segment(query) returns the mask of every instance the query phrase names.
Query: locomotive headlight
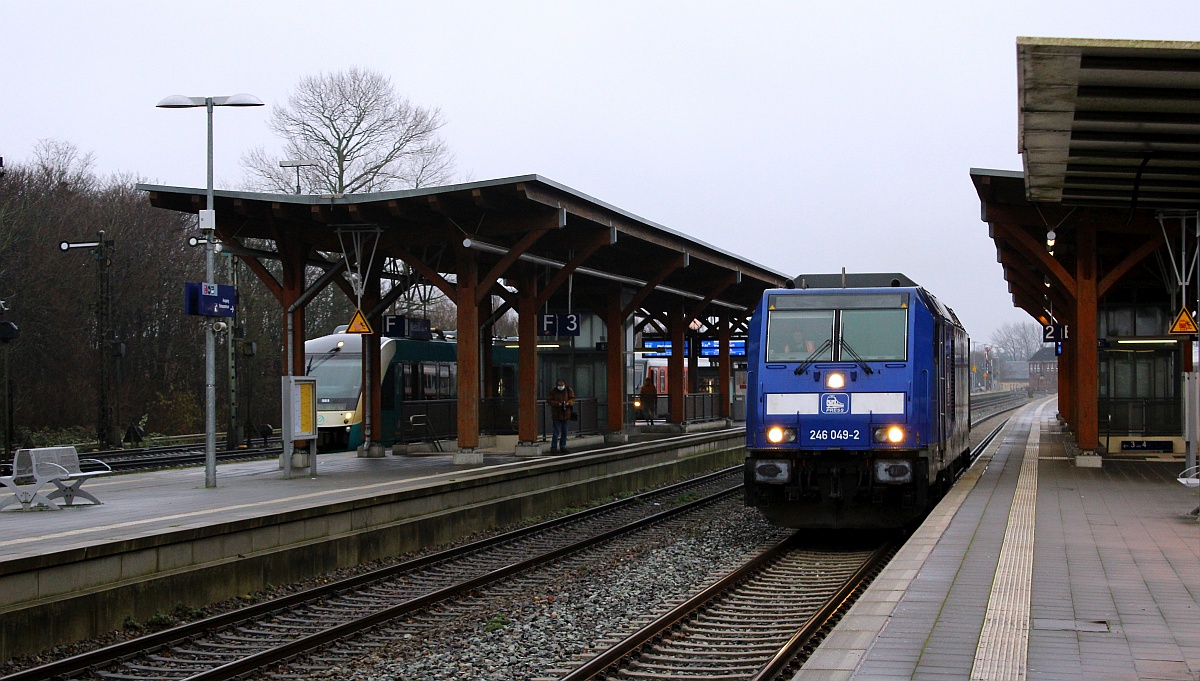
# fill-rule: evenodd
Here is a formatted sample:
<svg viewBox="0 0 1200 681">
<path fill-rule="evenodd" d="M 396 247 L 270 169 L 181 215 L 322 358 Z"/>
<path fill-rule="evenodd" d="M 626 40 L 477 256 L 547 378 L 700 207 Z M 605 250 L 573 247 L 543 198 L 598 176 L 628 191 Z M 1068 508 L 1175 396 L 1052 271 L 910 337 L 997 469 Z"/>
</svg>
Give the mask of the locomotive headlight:
<svg viewBox="0 0 1200 681">
<path fill-rule="evenodd" d="M 898 444 L 903 442 L 905 434 L 904 429 L 899 426 L 888 426 L 874 429 L 873 434 L 873 438 L 876 443 L 885 443 Z"/>
<path fill-rule="evenodd" d="M 634 398 L 633 403 L 632 403 L 634 408 L 641 408 L 641 402 L 640 398 Z"/>
<path fill-rule="evenodd" d="M 773 444 L 791 443 L 795 442 L 797 437 L 796 430 L 791 428 L 784 428 L 780 426 L 773 426 L 767 430 L 766 435 L 769 442 Z"/>
<path fill-rule="evenodd" d="M 826 377 L 826 387 L 835 390 L 844 388 L 845 384 L 845 375 L 840 372 L 829 372 Z"/>
<path fill-rule="evenodd" d="M 344 423 L 349 423 L 353 416 L 353 412 L 347 412 L 343 413 Z"/>
<path fill-rule="evenodd" d="M 754 473 L 755 482 L 774 483 L 786 483 L 790 478 L 790 462 L 786 460 L 755 460 L 752 465 Z"/>
<path fill-rule="evenodd" d="M 907 483 L 912 482 L 913 478 L 912 471 L 912 462 L 905 460 L 876 460 L 874 469 L 876 481 L 883 483 Z"/>
</svg>

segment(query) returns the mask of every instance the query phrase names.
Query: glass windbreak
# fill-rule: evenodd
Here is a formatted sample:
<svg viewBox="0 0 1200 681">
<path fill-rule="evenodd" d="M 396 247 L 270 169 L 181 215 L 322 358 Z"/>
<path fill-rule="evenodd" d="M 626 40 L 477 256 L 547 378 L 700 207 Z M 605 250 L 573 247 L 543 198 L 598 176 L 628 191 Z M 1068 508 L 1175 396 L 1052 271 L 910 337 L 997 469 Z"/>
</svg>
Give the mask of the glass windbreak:
<svg viewBox="0 0 1200 681">
<path fill-rule="evenodd" d="M 317 379 L 317 398 L 319 410 L 354 410 L 358 404 L 362 371 L 359 357 L 335 357 L 314 365 L 309 374 Z"/>
<path fill-rule="evenodd" d="M 769 315 L 766 348 L 766 361 L 771 362 L 830 361 L 832 357 L 832 340 L 835 315 L 834 310 L 774 310 Z"/>
<path fill-rule="evenodd" d="M 906 361 L 907 331 L 907 309 L 883 309 L 881 310 L 845 310 L 841 312 L 842 346 L 840 356 L 841 361 L 860 359 L 867 361 Z"/>
</svg>

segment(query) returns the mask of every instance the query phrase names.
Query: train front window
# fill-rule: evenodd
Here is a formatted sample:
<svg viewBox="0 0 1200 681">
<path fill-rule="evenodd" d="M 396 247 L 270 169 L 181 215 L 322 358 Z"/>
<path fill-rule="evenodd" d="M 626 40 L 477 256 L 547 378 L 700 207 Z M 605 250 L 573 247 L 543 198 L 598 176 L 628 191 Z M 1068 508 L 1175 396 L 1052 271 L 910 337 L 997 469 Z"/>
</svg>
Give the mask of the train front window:
<svg viewBox="0 0 1200 681">
<path fill-rule="evenodd" d="M 319 363 L 314 363 L 309 375 L 317 379 L 317 398 L 319 410 L 353 410 L 357 408 L 361 387 L 361 356 L 336 356 Z"/>
<path fill-rule="evenodd" d="M 853 358 L 854 353 L 864 361 L 905 361 L 907 341 L 907 309 L 850 309 L 841 311 L 841 359 L 845 361 Z"/>
<path fill-rule="evenodd" d="M 832 341 L 835 316 L 834 310 L 774 310 L 769 315 L 766 348 L 766 362 L 830 361 L 832 357 Z"/>
</svg>

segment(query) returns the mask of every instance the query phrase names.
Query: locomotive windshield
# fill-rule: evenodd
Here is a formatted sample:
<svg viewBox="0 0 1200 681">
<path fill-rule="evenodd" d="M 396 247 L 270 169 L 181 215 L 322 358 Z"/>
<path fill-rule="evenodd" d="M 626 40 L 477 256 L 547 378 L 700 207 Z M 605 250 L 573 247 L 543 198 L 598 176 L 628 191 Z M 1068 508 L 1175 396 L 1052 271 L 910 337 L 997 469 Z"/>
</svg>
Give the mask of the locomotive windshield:
<svg viewBox="0 0 1200 681">
<path fill-rule="evenodd" d="M 318 410 L 355 410 L 359 400 L 362 369 L 360 354 L 328 357 L 323 362 L 321 355 L 308 355 L 312 364 L 308 373 L 317 379 L 317 392 Z"/>
<path fill-rule="evenodd" d="M 907 323 L 908 293 L 852 294 L 790 294 L 770 296 L 768 302 L 768 325 L 766 341 L 766 362 L 874 361 L 905 361 L 907 357 Z"/>
</svg>

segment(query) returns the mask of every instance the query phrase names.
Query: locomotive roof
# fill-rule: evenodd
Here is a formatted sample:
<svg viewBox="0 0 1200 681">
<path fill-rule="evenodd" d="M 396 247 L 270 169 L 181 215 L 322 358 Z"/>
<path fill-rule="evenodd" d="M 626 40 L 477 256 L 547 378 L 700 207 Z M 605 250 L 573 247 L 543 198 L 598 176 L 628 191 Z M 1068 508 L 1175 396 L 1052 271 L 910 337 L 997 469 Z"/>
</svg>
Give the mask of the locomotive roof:
<svg viewBox="0 0 1200 681">
<path fill-rule="evenodd" d="M 794 277 L 794 281 L 797 288 L 858 288 L 881 287 L 918 287 L 917 283 L 901 273 L 833 273 L 829 274 L 799 274 Z"/>
</svg>

